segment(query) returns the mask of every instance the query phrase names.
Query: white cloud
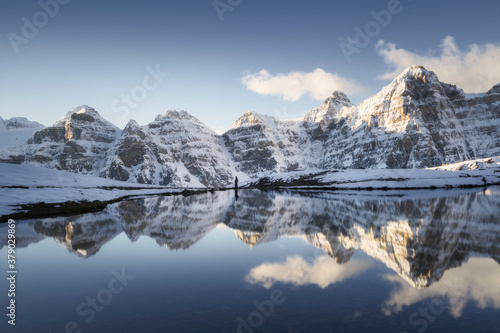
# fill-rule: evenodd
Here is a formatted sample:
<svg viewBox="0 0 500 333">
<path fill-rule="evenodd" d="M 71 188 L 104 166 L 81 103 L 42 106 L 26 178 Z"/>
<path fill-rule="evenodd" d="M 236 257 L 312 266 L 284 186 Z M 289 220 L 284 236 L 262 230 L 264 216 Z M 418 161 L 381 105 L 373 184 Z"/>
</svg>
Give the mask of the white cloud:
<svg viewBox="0 0 500 333">
<path fill-rule="evenodd" d="M 348 94 L 356 95 L 365 92 L 366 88 L 347 78 L 334 74 L 326 72 L 322 69 L 318 68 L 311 72 L 292 72 L 285 74 L 272 75 L 265 68 L 256 74 L 248 74 L 241 79 L 244 85 L 250 90 L 262 95 L 280 95 L 286 100 L 295 101 L 299 100 L 302 96 L 307 94 L 317 100 L 321 101 L 330 95 L 333 91 L 338 90 Z"/>
<path fill-rule="evenodd" d="M 494 85 L 500 81 L 500 45 L 488 44 L 481 45 L 475 44 L 470 45 L 467 51 L 461 51 L 456 44 L 453 37 L 447 35 L 440 46 L 439 54 L 429 54 L 425 55 L 419 54 L 406 50 L 397 48 L 395 44 L 381 40 L 377 43 L 376 48 L 377 52 L 383 57 L 385 61 L 393 70 L 387 72 L 379 77 L 383 79 L 393 79 L 402 71 L 407 67 L 413 65 L 421 65 L 428 69 L 436 73 L 440 81 L 447 83 L 454 84 L 461 88 L 466 92 L 473 93 L 477 93 L 487 91 Z"/>
<path fill-rule="evenodd" d="M 270 288 L 274 284 L 279 282 L 284 283 L 290 283 L 299 286 L 310 284 L 314 284 L 322 288 L 327 288 L 330 284 L 334 284 L 358 275 L 372 266 L 370 262 L 353 260 L 345 264 L 338 264 L 331 258 L 327 256 L 322 256 L 316 259 L 313 263 L 309 263 L 299 256 L 287 257 L 284 263 L 266 263 L 252 269 L 245 279 L 248 282 L 254 284 L 260 284 L 266 288 Z"/>
<path fill-rule="evenodd" d="M 457 268 L 445 272 L 441 280 L 424 289 L 417 289 L 411 286 L 397 275 L 389 275 L 384 278 L 399 285 L 392 292 L 388 300 L 384 302 L 382 309 L 386 315 L 399 312 L 406 306 L 411 306 L 427 299 L 438 299 L 446 297 L 449 303 L 449 310 L 452 315 L 459 318 L 468 302 L 474 302 L 479 309 L 490 308 L 499 309 L 500 307 L 500 275 L 500 266 L 492 258 L 471 258 L 468 262 Z"/>
</svg>

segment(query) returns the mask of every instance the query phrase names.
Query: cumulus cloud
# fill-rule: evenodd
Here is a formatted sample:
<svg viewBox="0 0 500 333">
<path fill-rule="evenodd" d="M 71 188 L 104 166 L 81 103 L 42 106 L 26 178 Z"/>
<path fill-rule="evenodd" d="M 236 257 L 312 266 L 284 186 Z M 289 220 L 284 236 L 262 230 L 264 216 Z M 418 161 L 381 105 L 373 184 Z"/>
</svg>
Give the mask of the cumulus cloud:
<svg viewBox="0 0 500 333">
<path fill-rule="evenodd" d="M 322 69 L 318 68 L 311 72 L 291 72 L 287 74 L 281 74 L 273 75 L 264 69 L 255 74 L 248 74 L 241 79 L 243 84 L 250 90 L 262 95 L 277 95 L 282 96 L 284 100 L 297 101 L 304 95 L 308 95 L 317 100 L 322 101 L 334 91 L 338 90 L 348 94 L 356 95 L 365 92 L 366 88 L 352 80 L 338 75 L 326 72 Z"/>
<path fill-rule="evenodd" d="M 389 275 L 384 277 L 389 281 L 394 282 L 397 286 L 392 292 L 388 300 L 384 302 L 382 309 L 386 315 L 399 312 L 406 306 L 411 306 L 425 300 L 436 301 L 448 303 L 449 312 L 455 317 L 460 317 L 468 302 L 474 302 L 478 308 L 484 309 L 489 308 L 500 309 L 500 286 L 497 281 L 500 281 L 500 266 L 492 258 L 471 258 L 468 262 L 460 267 L 445 272 L 441 280 L 424 289 L 415 289 L 397 275 Z"/>
<path fill-rule="evenodd" d="M 331 258 L 327 256 L 322 256 L 316 259 L 313 263 L 309 263 L 299 256 L 287 257 L 284 263 L 266 263 L 258 266 L 252 269 L 245 279 L 248 283 L 259 284 L 269 289 L 276 283 L 290 283 L 299 286 L 311 284 L 317 285 L 321 288 L 325 288 L 332 284 L 334 284 L 358 275 L 372 266 L 370 262 L 353 260 L 345 264 L 338 264 Z"/>
<path fill-rule="evenodd" d="M 381 40 L 376 44 L 376 51 L 383 57 L 385 61 L 393 70 L 389 70 L 379 77 L 383 79 L 393 79 L 403 70 L 407 67 L 413 65 L 423 65 L 426 69 L 434 71 L 442 82 L 454 84 L 461 88 L 466 92 L 473 93 L 477 93 L 487 91 L 494 85 L 500 81 L 500 45 L 490 44 L 479 45 L 475 44 L 470 45 L 466 51 L 461 51 L 456 44 L 453 37 L 447 36 L 443 40 L 437 53 L 429 54 L 419 54 L 403 49 L 398 49 L 395 44 Z"/>
</svg>

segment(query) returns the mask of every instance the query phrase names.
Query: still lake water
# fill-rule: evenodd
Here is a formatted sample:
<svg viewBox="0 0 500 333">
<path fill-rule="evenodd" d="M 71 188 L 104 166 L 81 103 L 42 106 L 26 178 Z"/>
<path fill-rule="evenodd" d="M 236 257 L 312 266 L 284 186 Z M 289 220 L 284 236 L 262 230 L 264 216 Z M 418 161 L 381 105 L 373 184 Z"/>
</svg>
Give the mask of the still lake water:
<svg viewBox="0 0 500 333">
<path fill-rule="evenodd" d="M 404 197 L 373 192 L 317 193 L 265 192 L 257 190 L 241 190 L 237 199 L 232 191 L 210 193 L 192 196 L 150 197 L 111 204 L 102 212 L 66 217 L 17 222 L 17 253 L 16 327 L 8 326 L 6 314 L 8 284 L 5 279 L 1 282 L 2 332 L 347 332 L 500 332 L 500 187 L 493 187 L 486 190 L 418 191 Z M 7 272 L 6 223 L 0 226 L 0 267 Z"/>
</svg>

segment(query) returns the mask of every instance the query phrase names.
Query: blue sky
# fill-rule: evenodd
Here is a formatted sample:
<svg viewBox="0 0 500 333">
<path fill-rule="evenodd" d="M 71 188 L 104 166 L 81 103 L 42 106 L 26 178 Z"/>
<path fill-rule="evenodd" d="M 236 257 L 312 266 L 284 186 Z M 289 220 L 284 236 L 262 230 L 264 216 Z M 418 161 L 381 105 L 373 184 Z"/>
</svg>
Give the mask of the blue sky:
<svg viewBox="0 0 500 333">
<path fill-rule="evenodd" d="M 130 1 L 59 0 L 57 13 L 43 14 L 54 9 L 55 0 L 29 1 L 2 1 L 0 15 L 1 44 L 0 117 L 22 116 L 50 125 L 70 110 L 85 103 L 97 109 L 102 116 L 122 128 L 131 117 L 141 124 L 149 123 L 159 114 L 171 109 L 186 110 L 213 129 L 220 131 L 230 128 L 235 120 L 248 109 L 282 118 L 296 118 L 315 107 L 334 90 L 344 90 L 355 104 L 379 91 L 401 69 L 416 61 L 436 72 L 442 81 L 456 84 L 469 92 L 485 91 L 500 80 L 500 1 L 435 1 L 411 0 L 369 1 L 219 0 L 216 9 L 212 0 Z M 341 48 L 342 42 L 358 50 L 347 59 Z M 371 13 L 390 13 L 380 24 Z M 355 40 L 359 29 L 368 36 L 366 41 Z M 38 30 L 35 34 L 25 27 L 26 21 Z M 168 74 L 157 74 L 156 80 L 150 73 L 157 71 Z"/>
</svg>

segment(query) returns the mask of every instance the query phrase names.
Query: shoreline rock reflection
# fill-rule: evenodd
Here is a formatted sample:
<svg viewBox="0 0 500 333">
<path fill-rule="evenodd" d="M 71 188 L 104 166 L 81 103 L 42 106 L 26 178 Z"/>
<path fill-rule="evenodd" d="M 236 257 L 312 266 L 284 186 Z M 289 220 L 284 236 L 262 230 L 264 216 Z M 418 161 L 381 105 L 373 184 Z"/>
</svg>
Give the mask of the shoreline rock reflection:
<svg viewBox="0 0 500 333">
<path fill-rule="evenodd" d="M 237 202 L 233 191 L 224 191 L 185 197 L 181 196 L 151 197 L 121 202 L 110 205 L 103 211 L 79 216 L 33 220 L 29 224 L 35 233 L 25 239 L 40 240 L 40 235 L 52 238 L 79 257 L 89 257 L 97 254 L 102 246 L 123 232 L 133 242 L 141 236 L 151 237 L 160 245 L 172 250 L 186 250 L 222 223 L 234 231 L 236 237 L 251 247 L 274 241 L 285 236 L 300 237 L 321 250 L 340 264 L 349 263 L 355 251 L 360 250 L 385 264 L 413 287 L 424 288 L 441 279 L 445 271 L 461 265 L 472 255 L 490 256 L 499 264 L 500 252 L 500 193 L 496 187 L 484 192 L 470 192 L 459 195 L 430 198 L 382 198 L 349 196 L 315 193 L 304 194 L 250 190 L 240 190 Z"/>
</svg>

